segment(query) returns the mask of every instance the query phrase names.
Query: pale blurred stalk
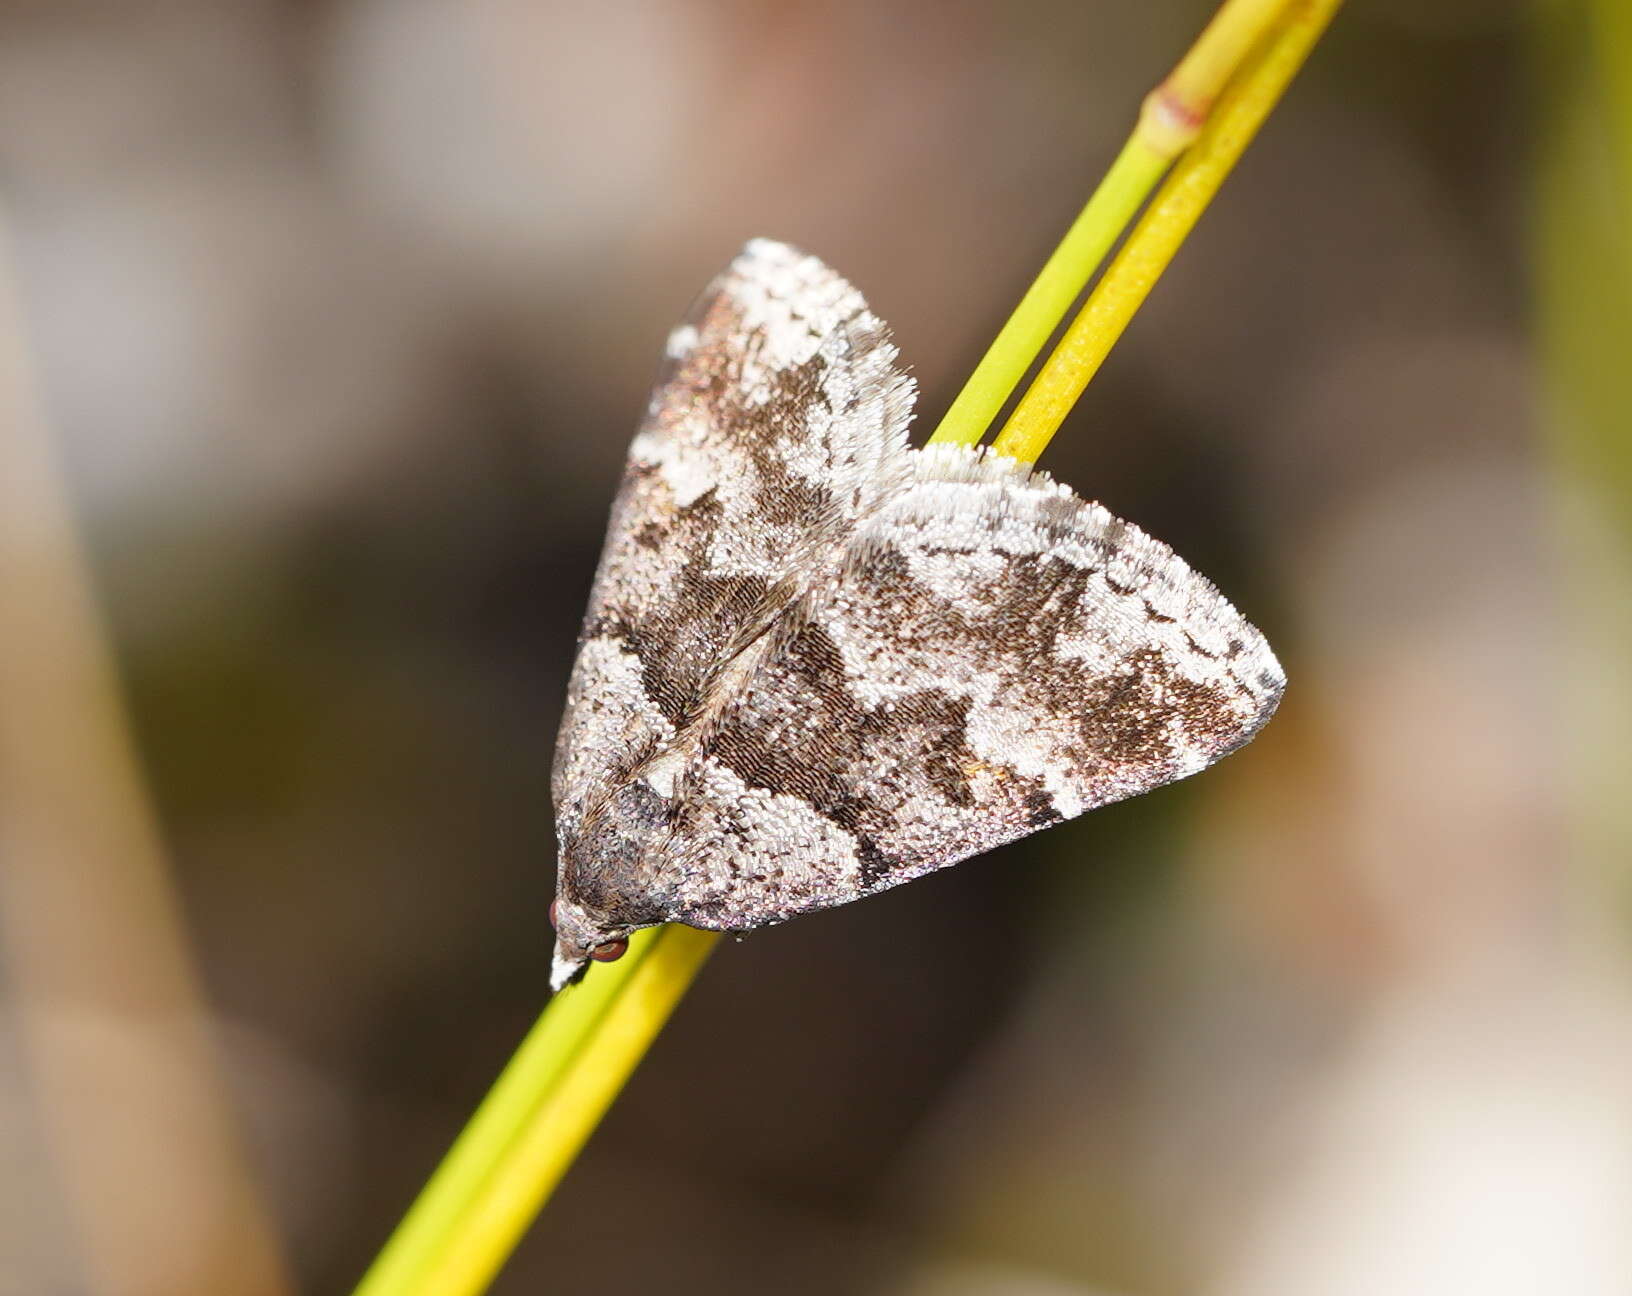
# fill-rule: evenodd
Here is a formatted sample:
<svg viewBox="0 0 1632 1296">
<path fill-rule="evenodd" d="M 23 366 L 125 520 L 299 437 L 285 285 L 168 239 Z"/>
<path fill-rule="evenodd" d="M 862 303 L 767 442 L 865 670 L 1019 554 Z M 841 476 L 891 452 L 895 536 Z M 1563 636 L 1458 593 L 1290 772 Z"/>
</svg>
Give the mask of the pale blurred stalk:
<svg viewBox="0 0 1632 1296">
<path fill-rule="evenodd" d="M 34 393 L 5 228 L 0 227 L 0 952 L 55 1182 L 37 1189 L 64 1193 L 75 1250 L 75 1288 L 101 1296 L 272 1296 L 292 1290 L 234 1129 L 154 818 L 146 798 L 51 440 Z"/>
<path fill-rule="evenodd" d="M 1624 909 L 1632 848 L 1632 798 L 1627 794 L 1632 728 L 1632 7 L 1624 0 L 1540 0 L 1536 12 L 1537 77 L 1534 234 L 1541 419 L 1549 473 L 1561 614 L 1556 686 L 1562 690 L 1562 773 L 1574 864 L 1584 872 L 1578 894 L 1596 909 L 1607 896 Z M 1515 609 L 1515 615 L 1545 615 L 1549 609 Z"/>
</svg>

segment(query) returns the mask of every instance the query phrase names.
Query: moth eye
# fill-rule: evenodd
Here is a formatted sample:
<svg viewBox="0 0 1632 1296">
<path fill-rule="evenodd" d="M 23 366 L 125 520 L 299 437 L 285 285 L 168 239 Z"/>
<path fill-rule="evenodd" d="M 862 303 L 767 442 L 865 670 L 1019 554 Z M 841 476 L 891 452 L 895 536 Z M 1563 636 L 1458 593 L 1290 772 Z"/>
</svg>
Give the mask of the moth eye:
<svg viewBox="0 0 1632 1296">
<path fill-rule="evenodd" d="M 628 946 L 628 940 L 620 938 L 606 943 L 598 947 L 591 952 L 590 957 L 596 961 L 609 962 L 619 959 L 626 953 Z"/>
<path fill-rule="evenodd" d="M 559 904 L 559 900 L 552 900 L 548 911 L 549 921 L 553 929 L 559 926 L 557 917 Z"/>
</svg>

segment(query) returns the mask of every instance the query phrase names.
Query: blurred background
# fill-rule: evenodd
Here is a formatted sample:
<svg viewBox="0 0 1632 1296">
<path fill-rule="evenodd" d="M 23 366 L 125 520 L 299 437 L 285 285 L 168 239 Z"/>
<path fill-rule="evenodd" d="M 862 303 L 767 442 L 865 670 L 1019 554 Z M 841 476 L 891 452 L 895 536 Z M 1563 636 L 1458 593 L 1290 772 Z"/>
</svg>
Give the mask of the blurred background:
<svg viewBox="0 0 1632 1296">
<path fill-rule="evenodd" d="M 746 237 L 793 240 L 846 274 L 893 327 L 931 426 L 1211 6 L 1190 0 L 539 3 L 535 0 L 9 0 L 0 11 L 0 1295 L 343 1292 L 355 1280 L 537 1012 L 546 994 L 554 863 L 547 771 L 574 639 L 621 461 L 670 326 Z M 1177 547 L 1267 632 L 1292 678 L 1282 712 L 1256 744 L 1215 771 L 875 899 L 724 945 L 495 1290 L 1009 1295 L 1632 1292 L 1632 948 L 1627 921 L 1629 327 L 1632 323 L 1632 18 L 1624 1 L 1373 0 L 1342 15 L 1042 464 Z"/>
</svg>

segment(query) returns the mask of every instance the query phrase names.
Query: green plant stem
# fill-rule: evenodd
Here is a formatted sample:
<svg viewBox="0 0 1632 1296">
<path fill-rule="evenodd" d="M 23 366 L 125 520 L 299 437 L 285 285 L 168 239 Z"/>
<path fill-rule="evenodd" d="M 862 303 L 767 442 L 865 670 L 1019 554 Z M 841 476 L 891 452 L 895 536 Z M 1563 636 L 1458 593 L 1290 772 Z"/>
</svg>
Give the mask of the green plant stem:
<svg viewBox="0 0 1632 1296">
<path fill-rule="evenodd" d="M 582 982 L 554 996 L 476 1112 L 357 1287 L 354 1296 L 410 1296 L 434 1292 L 452 1294 L 453 1288 L 428 1286 L 434 1270 L 444 1267 L 451 1252 L 462 1252 L 461 1235 L 491 1195 L 528 1131 L 552 1114 L 551 1099 L 573 1067 L 582 1070 L 587 1048 L 616 1016 L 632 982 L 651 987 L 667 988 L 676 1003 L 713 944 L 713 934 L 666 926 L 635 933 L 626 956 L 614 963 L 592 965 Z M 491 1256 L 491 1274 L 509 1251 Z M 622 1073 L 605 1101 L 609 1102 L 628 1074 Z M 666 1011 L 649 1028 L 652 1037 L 660 1027 Z"/>
<path fill-rule="evenodd" d="M 1632 716 L 1632 676 L 1626 646 L 1632 639 L 1632 444 L 1627 434 L 1632 388 L 1626 343 L 1632 331 L 1632 51 L 1632 18 L 1622 0 L 1547 0 L 1535 7 L 1536 99 L 1532 230 L 1543 462 L 1550 495 L 1559 665 L 1549 679 L 1557 697 L 1562 826 L 1580 900 L 1573 916 L 1587 939 L 1604 936 L 1605 916 L 1624 922 L 1632 907 L 1632 802 L 1625 796 L 1624 748 Z"/>
<path fill-rule="evenodd" d="M 1603 99 L 1610 130 L 1609 147 L 1614 156 L 1613 168 L 1614 182 L 1619 192 L 1623 219 L 1630 215 L 1625 209 L 1626 199 L 1632 192 L 1632 8 L 1622 0 L 1592 0 L 1587 7 L 1588 24 L 1592 33 L 1591 46 L 1597 73 L 1596 82 Z M 1623 242 L 1620 250 L 1624 259 L 1627 249 Z"/>
<path fill-rule="evenodd" d="M 1031 384 L 993 444 L 994 451 L 1027 462 L 1035 462 L 1196 224 L 1336 13 L 1341 0 L 1305 0 L 1290 5 L 1235 80 L 1231 82 L 1191 148 L 1182 156 L 1118 255 Z"/>
<path fill-rule="evenodd" d="M 1176 157 L 1194 141 L 1217 96 L 1285 6 L 1287 0 L 1227 0 L 1173 71 L 1144 101 L 1133 132 L 1088 201 L 996 337 L 927 442 L 977 444 L 1104 259 Z"/>
<path fill-rule="evenodd" d="M 997 336 L 929 439 L 930 443 L 978 444 L 998 413 L 1106 255 L 1171 162 L 1139 137 L 1130 138 L 1093 194 Z"/>
<path fill-rule="evenodd" d="M 428 1269 L 421 1290 L 426 1296 L 475 1296 L 483 1291 L 520 1239 L 649 1048 L 719 939 L 717 934 L 674 924 L 655 929 L 648 956 L 618 982 L 605 1011 L 551 1090 L 529 1115 L 506 1153 L 471 1202 L 456 1231 L 448 1236 L 435 1265 Z"/>
</svg>

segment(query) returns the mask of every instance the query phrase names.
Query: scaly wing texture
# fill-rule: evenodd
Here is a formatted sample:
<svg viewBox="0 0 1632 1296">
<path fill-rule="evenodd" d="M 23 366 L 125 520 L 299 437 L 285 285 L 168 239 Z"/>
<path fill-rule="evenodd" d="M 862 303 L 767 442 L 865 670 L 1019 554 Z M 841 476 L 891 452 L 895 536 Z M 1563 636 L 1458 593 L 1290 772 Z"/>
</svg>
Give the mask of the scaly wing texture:
<svg viewBox="0 0 1632 1296">
<path fill-rule="evenodd" d="M 675 916 L 700 927 L 747 929 L 882 890 L 1086 811 L 1194 773 L 1248 741 L 1271 715 L 1285 683 L 1266 641 L 1212 586 L 1164 545 L 1039 473 L 965 447 L 937 447 L 911 452 L 912 478 L 853 535 L 836 576 L 782 609 L 773 635 L 703 727 L 677 792 L 672 865 L 684 879 Z"/>
<path fill-rule="evenodd" d="M 698 720 L 727 665 L 766 632 L 800 591 L 822 581 L 846 551 L 859 521 L 907 484 L 911 459 L 905 442 L 914 388 L 894 367 L 895 349 L 857 292 L 819 261 L 778 243 L 756 239 L 719 277 L 668 341 L 669 358 L 630 453 L 588 609 L 558 743 L 552 785 L 559 835 L 569 844 L 590 812 L 627 779 L 629 772 Z"/>
</svg>

